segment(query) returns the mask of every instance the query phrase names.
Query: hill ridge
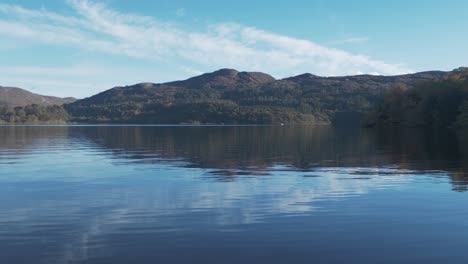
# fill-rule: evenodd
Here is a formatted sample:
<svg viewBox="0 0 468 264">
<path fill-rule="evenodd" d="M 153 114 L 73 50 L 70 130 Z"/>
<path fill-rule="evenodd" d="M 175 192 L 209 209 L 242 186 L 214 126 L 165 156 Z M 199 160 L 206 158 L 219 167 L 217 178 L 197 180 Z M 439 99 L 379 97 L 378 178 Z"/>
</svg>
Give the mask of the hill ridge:
<svg viewBox="0 0 468 264">
<path fill-rule="evenodd" d="M 393 76 L 367 75 L 328 77 L 322 77 L 307 73 L 281 79 L 277 79 L 265 73 L 257 72 L 244 72 L 232 69 L 222 69 L 178 81 L 162 83 L 141 83 L 133 85 L 115 87 L 95 95 L 64 106 L 77 121 L 92 122 L 147 123 L 265 123 L 331 123 L 336 112 L 356 111 L 361 112 L 368 111 L 383 95 L 385 91 L 396 86 L 413 86 L 420 82 L 443 78 L 448 72 L 435 71 Z"/>
<path fill-rule="evenodd" d="M 34 104 L 42 105 L 46 106 L 57 105 L 63 105 L 63 104 L 75 102 L 77 99 L 70 97 L 61 98 L 59 97 L 44 95 L 37 94 L 21 88 L 16 87 L 4 86 L 0 86 L 0 105 L 12 107 L 20 106 L 24 106 Z"/>
</svg>

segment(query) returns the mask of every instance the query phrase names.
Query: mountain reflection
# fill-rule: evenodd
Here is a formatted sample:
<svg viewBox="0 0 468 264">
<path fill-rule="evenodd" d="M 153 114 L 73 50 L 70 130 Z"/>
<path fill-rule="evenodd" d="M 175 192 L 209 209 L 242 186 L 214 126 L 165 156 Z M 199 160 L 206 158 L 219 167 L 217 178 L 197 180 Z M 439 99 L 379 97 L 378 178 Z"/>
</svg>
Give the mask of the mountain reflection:
<svg viewBox="0 0 468 264">
<path fill-rule="evenodd" d="M 325 167 L 383 167 L 394 166 L 400 169 L 427 171 L 445 171 L 450 176 L 455 190 L 467 191 L 468 179 L 467 175 L 468 139 L 467 133 L 447 130 L 397 129 L 384 130 L 372 129 L 320 127 L 307 126 L 299 127 L 262 127 L 242 126 L 234 127 L 212 126 L 79 126 L 71 127 L 61 126 L 57 127 L 0 127 L 0 148 L 18 153 L 26 153 L 35 149 L 38 145 L 45 144 L 49 145 L 83 141 L 109 152 L 117 162 L 129 162 L 143 164 L 171 163 L 188 168 L 197 168 L 210 169 L 209 173 L 221 180 L 233 180 L 236 176 L 257 175 L 268 175 L 273 166 L 284 166 L 284 170 L 310 172 Z M 7 156 L 3 150 L 0 154 L 0 162 L 13 162 L 5 160 Z"/>
<path fill-rule="evenodd" d="M 457 133 L 447 130 L 398 129 L 390 130 L 375 130 L 351 128 L 338 129 L 324 126 L 325 127 L 118 127 L 110 129 L 106 127 L 80 128 L 80 132 L 95 143 L 112 150 L 115 155 L 141 163 L 151 163 L 158 162 L 162 159 L 179 159 L 188 162 L 188 167 L 215 169 L 212 173 L 223 176 L 263 175 L 267 169 L 275 165 L 286 165 L 292 170 L 310 171 L 322 167 L 367 167 L 396 166 L 402 169 L 421 170 L 441 170 L 449 172 L 456 190 L 465 190 L 468 180 L 466 173 L 468 140 L 465 133 Z"/>
</svg>

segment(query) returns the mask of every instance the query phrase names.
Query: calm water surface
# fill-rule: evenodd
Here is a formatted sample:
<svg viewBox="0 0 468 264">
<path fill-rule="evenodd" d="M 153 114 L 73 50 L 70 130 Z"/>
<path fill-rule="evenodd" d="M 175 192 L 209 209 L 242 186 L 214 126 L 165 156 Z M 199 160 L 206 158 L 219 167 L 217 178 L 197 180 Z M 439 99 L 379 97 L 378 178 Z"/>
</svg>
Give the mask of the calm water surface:
<svg viewBox="0 0 468 264">
<path fill-rule="evenodd" d="M 0 127 L 0 263 L 246 263 L 468 263 L 468 133 L 448 131 L 393 130 L 371 130 L 319 127 L 167 127 L 135 126 L 61 126 L 55 127 L 28 126 L 22 127 Z"/>
</svg>

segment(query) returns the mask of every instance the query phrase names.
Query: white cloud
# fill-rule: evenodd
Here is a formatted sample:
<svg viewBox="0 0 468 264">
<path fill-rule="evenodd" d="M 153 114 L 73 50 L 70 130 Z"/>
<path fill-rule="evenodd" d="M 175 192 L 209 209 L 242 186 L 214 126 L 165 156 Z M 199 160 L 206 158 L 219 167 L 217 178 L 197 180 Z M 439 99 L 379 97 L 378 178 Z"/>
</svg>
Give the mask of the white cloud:
<svg viewBox="0 0 468 264">
<path fill-rule="evenodd" d="M 59 76 L 94 76 L 100 74 L 98 69 L 87 67 L 83 67 L 73 66 L 68 68 L 58 67 L 11 67 L 1 66 L 0 71 L 2 74 L 33 75 L 38 75 L 42 76 L 46 75 Z"/>
<path fill-rule="evenodd" d="M 180 8 L 176 10 L 176 14 L 178 17 L 182 17 L 185 16 L 185 10 L 184 8 Z"/>
<path fill-rule="evenodd" d="M 118 12 L 101 3 L 85 0 L 67 0 L 72 12 L 67 12 L 67 15 L 44 10 L 32 10 L 13 5 L 0 4 L 0 34 L 9 39 L 27 40 L 28 45 L 43 44 L 68 47 L 93 53 L 132 58 L 148 62 L 154 62 L 155 69 L 163 67 L 167 64 L 178 65 L 173 69 L 188 73 L 205 71 L 228 67 L 243 70 L 263 71 L 278 77 L 285 77 L 306 72 L 322 75 L 349 75 L 358 72 L 366 73 L 399 74 L 411 71 L 401 64 L 390 64 L 361 55 L 357 55 L 341 50 L 326 47 L 310 41 L 273 33 L 252 27 L 229 23 L 212 25 L 201 31 L 194 31 L 185 26 L 163 21 L 150 17 Z M 364 41 L 364 39 L 353 38 L 348 41 Z M 184 13 L 182 8 L 176 13 Z"/>
<path fill-rule="evenodd" d="M 364 43 L 369 41 L 369 37 L 348 37 L 343 40 L 343 42 L 350 43 Z"/>
<path fill-rule="evenodd" d="M 371 39 L 368 37 L 361 37 L 349 36 L 342 39 L 337 40 L 329 42 L 326 44 L 333 46 L 337 45 L 350 44 L 361 44 L 366 43 Z"/>
</svg>

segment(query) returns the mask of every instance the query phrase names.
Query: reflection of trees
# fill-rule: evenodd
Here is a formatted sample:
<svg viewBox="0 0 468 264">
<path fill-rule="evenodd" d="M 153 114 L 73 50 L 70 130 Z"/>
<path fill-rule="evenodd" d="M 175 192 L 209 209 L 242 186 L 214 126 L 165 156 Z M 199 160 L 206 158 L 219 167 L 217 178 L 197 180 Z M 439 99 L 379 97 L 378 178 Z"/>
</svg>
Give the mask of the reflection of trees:
<svg viewBox="0 0 468 264">
<path fill-rule="evenodd" d="M 392 129 L 394 130 L 378 131 L 374 132 L 378 139 L 375 143 L 375 147 L 378 148 L 385 154 L 388 164 L 394 164 L 400 167 L 417 170 L 442 170 L 448 172 L 454 186 L 454 190 L 464 190 L 468 184 L 468 175 L 465 173 L 468 172 L 468 154 L 465 150 L 468 145 L 468 141 L 465 138 L 467 134 L 460 131 L 447 130 L 407 129 Z"/>
<path fill-rule="evenodd" d="M 13 154 L 22 154 L 30 152 L 42 145 L 54 145 L 64 143 L 67 139 L 68 128 L 64 126 L 47 127 L 43 126 L 28 127 L 20 126 L 0 126 L 0 164 L 4 163 L 8 163 L 8 159 L 17 158 Z"/>
<path fill-rule="evenodd" d="M 276 164 L 289 165 L 297 169 L 307 169 L 325 164 L 329 166 L 335 166 L 355 164 L 363 164 L 370 165 L 379 164 L 379 159 L 370 159 L 374 153 L 368 137 L 360 136 L 359 132 L 344 133 L 328 127 L 299 127 L 295 128 L 281 127 L 124 127 L 116 128 L 96 127 L 94 128 L 82 128 L 81 132 L 95 142 L 113 150 L 116 155 L 144 162 L 157 162 L 157 159 L 148 159 L 155 156 L 165 159 L 182 159 L 189 162 L 192 167 L 224 169 L 260 169 L 269 167 Z"/>
<path fill-rule="evenodd" d="M 330 127 L 314 127 L 122 127 L 110 129 L 106 127 L 86 128 L 81 130 L 87 137 L 107 148 L 113 149 L 116 155 L 132 159 L 136 162 L 158 162 L 158 159 L 149 159 L 152 153 L 163 159 L 177 158 L 189 162 L 192 167 L 221 169 L 216 172 L 221 175 L 236 175 L 270 167 L 276 164 L 289 165 L 291 169 L 306 170 L 322 166 L 338 167 L 347 166 L 365 167 L 372 166 L 397 165 L 402 168 L 420 170 L 448 170 L 456 190 L 461 190 L 467 185 L 468 179 L 463 172 L 468 171 L 466 159 L 468 153 L 464 153 L 464 146 L 468 146 L 467 134 L 448 130 L 396 129 L 385 130 L 363 129 L 334 129 Z M 243 170 L 238 172 L 231 170 Z"/>
<path fill-rule="evenodd" d="M 380 130 L 376 129 L 354 129 L 309 126 L 299 127 L 142 127 L 135 126 L 120 127 L 4 127 L 0 128 L 1 148 L 12 149 L 19 152 L 34 148 L 38 144 L 52 144 L 66 140 L 86 140 L 110 151 L 117 158 L 139 163 L 155 163 L 170 159 L 175 159 L 187 162 L 189 167 L 215 169 L 218 175 L 238 175 L 250 173 L 263 174 L 262 170 L 278 164 L 288 166 L 296 170 L 309 170 L 315 167 L 361 167 L 395 165 L 405 169 L 426 170 L 443 170 L 449 172 L 456 190 L 463 190 L 468 182 L 468 178 L 465 173 L 468 169 L 467 151 L 468 141 L 468 133 L 445 130 L 395 129 Z"/>
</svg>

